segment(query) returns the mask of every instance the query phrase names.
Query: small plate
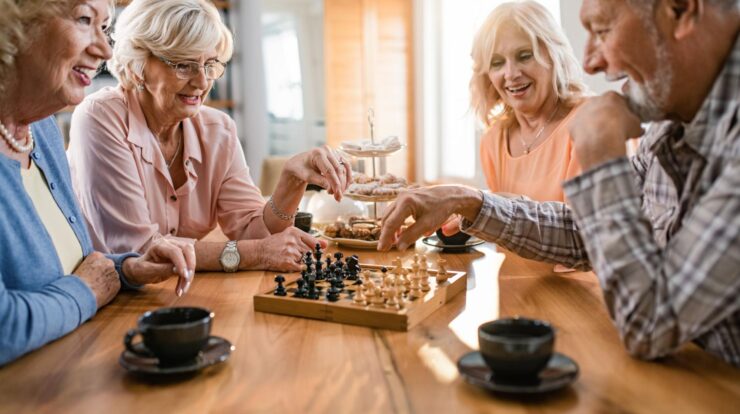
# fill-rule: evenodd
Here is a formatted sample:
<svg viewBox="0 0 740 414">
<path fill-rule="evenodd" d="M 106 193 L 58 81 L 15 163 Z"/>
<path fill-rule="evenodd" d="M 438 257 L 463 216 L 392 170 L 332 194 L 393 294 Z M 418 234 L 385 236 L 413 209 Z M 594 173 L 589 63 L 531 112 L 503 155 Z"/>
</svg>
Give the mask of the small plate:
<svg viewBox="0 0 740 414">
<path fill-rule="evenodd" d="M 483 359 L 479 351 L 474 351 L 466 354 L 458 360 L 457 366 L 459 371 L 466 381 L 472 384 L 486 389 L 490 391 L 512 394 L 540 394 L 559 390 L 571 384 L 578 378 L 579 368 L 576 362 L 564 354 L 554 352 L 547 366 L 539 373 L 537 378 L 530 382 L 523 383 L 497 380 Z"/>
<path fill-rule="evenodd" d="M 421 241 L 425 244 L 433 247 L 440 248 L 445 252 L 463 252 L 474 246 L 476 246 L 485 243 L 485 241 L 472 236 L 465 244 L 459 245 L 448 245 L 443 243 L 436 235 L 433 235 L 428 237 L 424 237 Z"/>
<path fill-rule="evenodd" d="M 332 242 L 336 243 L 341 246 L 345 247 L 361 249 L 376 249 L 378 244 L 378 240 L 369 241 L 356 239 L 340 238 L 333 238 L 326 235 L 322 232 L 318 234 L 325 239 Z"/>
<path fill-rule="evenodd" d="M 398 193 L 394 194 L 386 195 L 369 195 L 350 193 L 343 193 L 348 197 L 354 200 L 366 202 L 387 202 L 395 200 L 398 196 Z"/>
<path fill-rule="evenodd" d="M 361 150 L 348 148 L 340 145 L 339 149 L 344 152 L 350 155 L 358 157 L 384 157 L 392 154 L 406 147 L 402 144 L 401 146 L 384 149 Z"/>
<path fill-rule="evenodd" d="M 179 365 L 167 366 L 160 366 L 156 357 L 148 358 L 137 355 L 127 350 L 123 351 L 119 359 L 119 364 L 132 373 L 159 375 L 180 374 L 194 372 L 204 368 L 227 360 L 235 348 L 228 340 L 217 336 L 210 336 L 205 347 L 195 359 Z"/>
</svg>

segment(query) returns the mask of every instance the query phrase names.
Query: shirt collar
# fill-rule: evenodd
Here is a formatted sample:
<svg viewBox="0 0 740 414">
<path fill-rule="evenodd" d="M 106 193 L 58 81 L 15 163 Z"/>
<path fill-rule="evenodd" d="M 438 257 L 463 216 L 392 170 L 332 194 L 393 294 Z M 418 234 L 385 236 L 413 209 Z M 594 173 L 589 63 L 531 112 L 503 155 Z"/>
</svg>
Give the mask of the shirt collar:
<svg viewBox="0 0 740 414">
<path fill-rule="evenodd" d="M 122 90 L 126 98 L 128 110 L 128 133 L 127 140 L 138 147 L 142 148 L 142 155 L 149 163 L 154 163 L 154 156 L 156 148 L 156 138 L 147 126 L 145 117 L 135 91 L 131 90 Z M 188 118 L 182 121 L 184 148 L 183 158 L 188 161 L 188 159 L 202 163 L 202 151 L 200 146 L 199 133 L 193 119 Z M 188 162 L 186 168 L 188 170 L 192 169 L 192 163 Z"/>
</svg>

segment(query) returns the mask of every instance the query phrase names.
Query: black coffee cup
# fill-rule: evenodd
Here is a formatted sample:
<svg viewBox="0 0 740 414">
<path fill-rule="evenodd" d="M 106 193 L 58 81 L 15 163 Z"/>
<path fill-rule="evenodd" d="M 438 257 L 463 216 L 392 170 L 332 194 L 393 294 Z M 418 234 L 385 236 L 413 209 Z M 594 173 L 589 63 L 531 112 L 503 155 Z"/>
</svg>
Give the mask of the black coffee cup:
<svg viewBox="0 0 740 414">
<path fill-rule="evenodd" d="M 294 226 L 300 229 L 307 233 L 309 233 L 311 229 L 312 219 L 312 214 L 308 212 L 304 212 L 298 211 L 295 216 L 294 221 Z"/>
<path fill-rule="evenodd" d="M 186 362 L 194 359 L 206 344 L 210 335 L 212 321 L 214 314 L 207 309 L 195 307 L 173 307 L 171 308 L 162 308 L 146 312 L 138 319 L 137 328 L 129 330 L 125 336 L 124 343 L 128 351 L 143 357 L 156 357 L 162 365 L 172 365 Z M 139 344 L 132 342 L 136 335 L 142 335 L 142 340 Z"/>
<path fill-rule="evenodd" d="M 480 352 L 484 360 L 493 372 L 495 378 L 501 379 L 522 380 L 536 378 L 538 373 L 546 366 L 552 355 L 553 351 L 555 336 L 554 330 L 549 323 L 538 320 L 523 318 L 507 318 L 484 323 L 478 329 L 478 335 Z"/>
<path fill-rule="evenodd" d="M 465 244 L 471 237 L 471 235 L 460 231 L 450 236 L 445 236 L 441 228 L 436 231 L 437 238 L 445 245 L 450 246 L 461 246 Z"/>
</svg>

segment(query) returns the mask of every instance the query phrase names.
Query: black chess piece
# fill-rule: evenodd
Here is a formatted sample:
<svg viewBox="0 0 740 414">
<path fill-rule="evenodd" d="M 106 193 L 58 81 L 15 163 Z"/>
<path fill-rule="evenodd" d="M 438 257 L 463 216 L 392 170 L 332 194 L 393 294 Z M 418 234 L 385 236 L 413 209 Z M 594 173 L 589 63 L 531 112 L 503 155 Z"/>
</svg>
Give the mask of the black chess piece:
<svg viewBox="0 0 740 414">
<path fill-rule="evenodd" d="M 346 274 L 346 279 L 351 280 L 357 280 L 359 271 L 358 259 L 356 255 L 352 255 L 346 259 L 346 265 L 347 271 L 346 269 L 347 276 Z"/>
<path fill-rule="evenodd" d="M 274 280 L 277 284 L 277 286 L 274 292 L 274 295 L 279 296 L 286 296 L 287 293 L 285 288 L 283 284 L 285 281 L 285 277 L 282 275 L 278 274 L 274 279 Z"/>
<path fill-rule="evenodd" d="M 343 253 L 338 251 L 334 253 L 335 262 L 335 266 L 340 268 L 344 266 L 343 262 L 342 261 L 343 255 L 344 257 Z"/>
<path fill-rule="evenodd" d="M 304 286 L 306 282 L 303 278 L 296 279 L 296 283 L 298 287 L 294 293 L 293 297 L 302 298 L 306 296 L 306 290 Z"/>
<path fill-rule="evenodd" d="M 326 298 L 331 302 L 335 302 L 339 300 L 339 295 L 341 291 L 336 285 L 336 281 L 332 281 L 330 288 L 327 291 Z"/>
<path fill-rule="evenodd" d="M 309 277 L 308 282 L 307 280 L 308 289 L 305 297 L 315 300 L 319 298 L 320 293 L 317 291 L 315 283 L 315 278 L 313 277 Z"/>
</svg>

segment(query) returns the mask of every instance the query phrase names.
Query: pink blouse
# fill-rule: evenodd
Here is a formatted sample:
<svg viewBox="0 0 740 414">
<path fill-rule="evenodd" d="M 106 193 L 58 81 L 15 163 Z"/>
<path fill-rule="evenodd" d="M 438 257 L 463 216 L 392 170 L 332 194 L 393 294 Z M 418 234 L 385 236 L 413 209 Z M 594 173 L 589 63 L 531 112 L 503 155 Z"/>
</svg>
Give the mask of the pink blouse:
<svg viewBox="0 0 740 414">
<path fill-rule="evenodd" d="M 228 115 L 203 105 L 197 116 L 183 120 L 183 157 L 187 180 L 181 187 L 175 189 L 156 137 L 149 130 L 136 94 L 109 86 L 89 96 L 74 110 L 67 153 L 74 188 L 84 213 L 95 249 L 104 252 L 145 251 L 152 240 L 162 235 L 194 239 L 201 239 L 219 224 L 229 239 L 246 239 L 263 238 L 270 234 L 263 220 L 262 214 L 265 201 L 252 180 L 237 136 L 234 122 Z"/>
</svg>

